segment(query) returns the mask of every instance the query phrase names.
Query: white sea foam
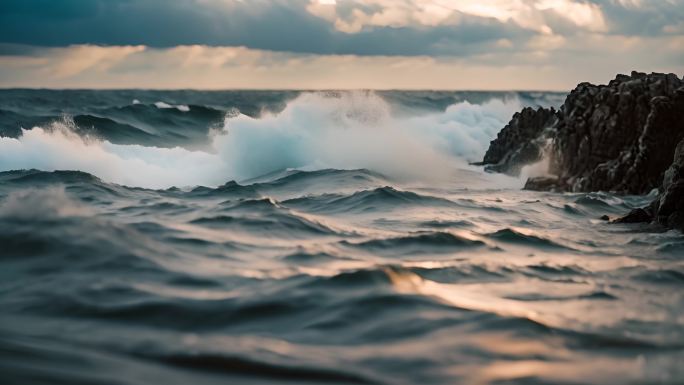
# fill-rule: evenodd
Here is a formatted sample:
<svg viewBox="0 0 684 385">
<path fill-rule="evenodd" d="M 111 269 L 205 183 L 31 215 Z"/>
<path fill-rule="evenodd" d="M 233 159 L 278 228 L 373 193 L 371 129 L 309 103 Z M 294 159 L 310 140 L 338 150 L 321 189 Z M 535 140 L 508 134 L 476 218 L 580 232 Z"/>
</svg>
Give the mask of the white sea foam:
<svg viewBox="0 0 684 385">
<path fill-rule="evenodd" d="M 217 185 L 231 179 L 243 180 L 277 170 L 291 168 L 332 168 L 343 169 L 366 168 L 400 179 L 432 180 L 451 177 L 453 168 L 464 165 L 466 161 L 480 160 L 490 141 L 521 106 L 517 99 L 503 100 L 495 99 L 479 105 L 464 102 L 450 106 L 445 112 L 399 118 L 393 115 L 388 104 L 373 92 L 350 92 L 335 96 L 307 92 L 289 103 L 282 112 L 254 118 L 239 114 L 227 116 L 223 128 L 214 136 L 210 149 L 205 152 L 176 148 L 162 148 L 113 144 L 106 141 L 84 139 L 73 133 L 70 122 L 57 122 L 48 127 L 39 127 L 24 131 L 20 139 L 0 138 L 0 169 L 80 170 L 94 174 L 108 181 L 136 186 L 157 187 L 200 185 Z"/>
<path fill-rule="evenodd" d="M 85 139 L 73 133 L 68 121 L 54 123 L 48 128 L 37 127 L 31 130 L 25 130 L 20 138 L 0 138 L 0 170 L 29 169 L 33 168 L 47 171 L 58 170 L 79 170 L 93 174 L 107 181 L 134 186 L 153 187 L 166 187 L 174 185 L 220 184 L 225 180 L 221 162 L 215 154 L 189 151 L 181 148 L 168 149 L 135 145 L 118 145 L 103 141 Z"/>
<path fill-rule="evenodd" d="M 14 191 L 7 196 L 7 198 L 0 203 L 0 218 L 9 218 L 25 220 L 37 220 L 53 218 L 80 216 L 89 216 L 93 213 L 89 207 L 80 205 L 68 197 L 63 189 L 58 187 L 39 190 L 32 190 Z"/>
<path fill-rule="evenodd" d="M 180 111 L 183 112 L 188 112 L 190 111 L 190 107 L 186 105 L 173 105 L 166 103 L 162 101 L 159 101 L 153 104 L 160 109 L 168 109 L 175 108 Z"/>
</svg>

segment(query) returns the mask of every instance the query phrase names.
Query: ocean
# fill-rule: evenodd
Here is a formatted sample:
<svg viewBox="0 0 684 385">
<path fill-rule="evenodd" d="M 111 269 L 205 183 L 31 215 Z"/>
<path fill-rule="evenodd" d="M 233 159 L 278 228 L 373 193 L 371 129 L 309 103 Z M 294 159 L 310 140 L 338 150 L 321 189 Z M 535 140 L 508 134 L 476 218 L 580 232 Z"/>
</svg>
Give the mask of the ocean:
<svg viewBox="0 0 684 385">
<path fill-rule="evenodd" d="M 490 142 L 516 111 L 527 106 L 561 106 L 564 94 L 545 92 L 313 91 L 259 91 L 31 90 L 0 90 L 0 383 L 5 384 L 435 384 L 682 384 L 684 375 L 684 235 L 646 224 L 612 224 L 600 217 L 614 218 L 649 203 L 654 196 L 619 196 L 608 193 L 552 193 L 521 190 L 526 178 L 543 172 L 541 165 L 527 166 L 519 177 L 488 173 L 468 163 L 481 160 Z"/>
</svg>

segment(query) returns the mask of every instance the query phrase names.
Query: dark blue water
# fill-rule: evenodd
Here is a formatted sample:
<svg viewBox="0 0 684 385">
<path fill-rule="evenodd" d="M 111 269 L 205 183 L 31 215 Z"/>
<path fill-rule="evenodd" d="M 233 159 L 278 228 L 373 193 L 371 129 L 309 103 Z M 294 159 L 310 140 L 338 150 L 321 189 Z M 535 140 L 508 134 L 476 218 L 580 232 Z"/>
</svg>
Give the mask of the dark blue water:
<svg viewBox="0 0 684 385">
<path fill-rule="evenodd" d="M 563 194 L 520 191 L 524 179 L 488 174 L 466 163 L 480 157 L 495 134 L 522 105 L 558 105 L 561 95 L 520 93 L 336 92 L 44 91 L 0 90 L 0 339 L 0 383 L 5 384 L 585 384 L 680 384 L 684 379 L 684 239 L 680 233 L 646 225 L 615 225 L 599 219 L 603 214 L 613 218 L 650 201 L 651 197 L 615 196 L 607 193 Z M 534 167 L 524 170 L 527 176 L 539 171 Z"/>
</svg>

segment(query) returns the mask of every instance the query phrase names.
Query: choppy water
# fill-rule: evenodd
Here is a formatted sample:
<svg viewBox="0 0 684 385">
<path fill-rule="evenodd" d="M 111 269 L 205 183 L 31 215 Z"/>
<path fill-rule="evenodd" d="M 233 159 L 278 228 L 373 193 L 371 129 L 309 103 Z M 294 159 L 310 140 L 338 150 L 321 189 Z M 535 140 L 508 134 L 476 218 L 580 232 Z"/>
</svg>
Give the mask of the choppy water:
<svg viewBox="0 0 684 385">
<path fill-rule="evenodd" d="M 684 237 L 679 233 L 645 225 L 611 225 L 599 217 L 614 217 L 648 202 L 651 197 L 619 197 L 604 193 L 562 194 L 521 191 L 522 180 L 484 173 L 465 162 L 479 158 L 493 136 L 522 105 L 557 104 L 559 95 L 438 93 L 230 93 L 115 91 L 10 91 L 0 91 L 0 171 L 0 182 L 0 372 L 3 384 L 282 384 L 680 384 L 684 379 Z M 86 125 L 79 116 L 92 116 Z"/>
</svg>

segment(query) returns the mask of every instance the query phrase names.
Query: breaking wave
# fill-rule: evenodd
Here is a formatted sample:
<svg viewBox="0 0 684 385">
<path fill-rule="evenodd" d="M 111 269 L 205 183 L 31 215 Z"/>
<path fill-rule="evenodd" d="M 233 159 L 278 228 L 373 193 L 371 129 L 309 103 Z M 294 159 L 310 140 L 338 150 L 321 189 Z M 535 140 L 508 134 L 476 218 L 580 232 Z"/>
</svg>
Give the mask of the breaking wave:
<svg viewBox="0 0 684 385">
<path fill-rule="evenodd" d="M 463 162 L 480 158 L 488 141 L 519 106 L 531 103 L 521 95 L 472 98 L 470 93 L 401 92 L 299 93 L 286 99 L 272 92 L 90 91 L 1 90 L 0 95 L 0 169 L 26 169 L 0 172 L 0 368 L 2 384 L 147 384 L 208 384 L 359 383 L 388 384 L 676 384 L 683 382 L 684 239 L 680 233 L 636 224 L 610 224 L 601 217 L 622 215 L 653 200 L 653 196 L 616 196 L 610 193 L 556 193 L 521 191 L 518 180 L 466 168 Z M 190 109 L 157 108 L 156 100 Z M 157 190 L 130 186 L 171 187 Z"/>
<path fill-rule="evenodd" d="M 396 179 L 417 180 L 437 180 L 451 177 L 448 165 L 461 166 L 482 156 L 489 142 L 521 104 L 518 98 L 492 99 L 480 104 L 461 102 L 447 107 L 445 111 L 399 117 L 388 102 L 373 92 L 345 92 L 341 93 L 305 93 L 293 100 L 279 113 L 268 112 L 257 118 L 238 113 L 227 113 L 224 120 L 209 137 L 206 148 L 191 150 L 178 146 L 170 148 L 136 144 L 116 144 L 97 135 L 86 135 L 72 119 L 63 119 L 28 130 L 23 129 L 20 136 L 0 138 L 0 169 L 80 170 L 94 174 L 109 181 L 128 185 L 157 188 L 173 186 L 205 185 L 216 186 L 228 180 L 244 180 L 284 169 L 370 169 Z M 132 125 L 102 118 L 90 117 L 87 122 L 94 126 L 104 122 L 115 132 L 126 126 L 129 143 L 135 141 L 136 130 Z M 158 103 L 157 108 L 176 110 L 178 116 L 193 113 L 194 107 Z M 140 143 L 149 144 L 157 134 L 140 130 Z M 123 109 L 138 109 L 144 106 L 134 105 Z"/>
</svg>

